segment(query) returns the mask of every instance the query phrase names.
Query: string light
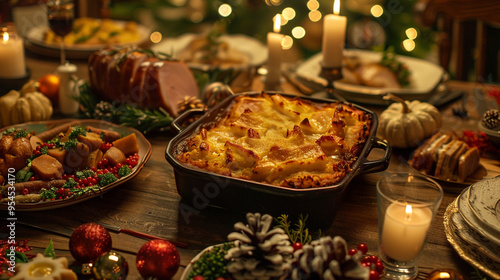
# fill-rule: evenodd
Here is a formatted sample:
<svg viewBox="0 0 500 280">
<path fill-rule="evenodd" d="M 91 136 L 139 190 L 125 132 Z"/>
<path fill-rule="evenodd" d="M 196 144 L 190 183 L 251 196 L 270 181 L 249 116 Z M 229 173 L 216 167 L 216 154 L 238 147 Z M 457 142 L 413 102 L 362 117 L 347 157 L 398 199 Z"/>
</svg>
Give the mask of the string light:
<svg viewBox="0 0 500 280">
<path fill-rule="evenodd" d="M 288 7 L 284 9 L 283 8 L 282 15 L 285 20 L 291 20 L 296 17 L 296 13 L 294 9 L 290 7 Z"/>
<path fill-rule="evenodd" d="M 301 26 L 297 26 L 293 28 L 291 34 L 292 32 L 292 36 L 297 39 L 300 39 L 304 37 L 306 33 L 305 29 Z"/>
<path fill-rule="evenodd" d="M 405 39 L 402 44 L 404 49 L 409 52 L 413 51 L 415 48 L 415 42 L 411 39 Z"/>
<path fill-rule="evenodd" d="M 416 29 L 414 28 L 408 28 L 405 32 L 406 35 L 409 39 L 414 40 L 417 38 L 418 33 Z"/>
<path fill-rule="evenodd" d="M 151 33 L 150 38 L 151 42 L 154 43 L 159 43 L 162 39 L 162 34 L 160 32 L 156 31 L 155 31 Z"/>
<path fill-rule="evenodd" d="M 370 10 L 370 11 L 373 16 L 377 18 L 381 16 L 382 16 L 382 15 L 384 11 L 383 7 L 379 5 L 374 5 Z"/>
<path fill-rule="evenodd" d="M 318 1 L 316 0 L 309 0 L 307 3 L 307 8 L 312 11 L 317 10 L 319 9 L 319 5 L 320 6 Z"/>
<path fill-rule="evenodd" d="M 219 14 L 223 17 L 228 17 L 232 12 L 232 7 L 228 4 L 223 4 L 219 6 L 218 10 Z"/>
<path fill-rule="evenodd" d="M 321 20 L 322 16 L 321 12 L 317 10 L 312 10 L 314 11 L 310 11 L 308 15 L 309 19 L 313 22 L 317 22 Z"/>
<path fill-rule="evenodd" d="M 286 35 L 282 40 L 281 45 L 282 45 L 282 49 L 287 50 L 291 49 L 293 45 L 293 40 L 290 36 Z"/>
</svg>

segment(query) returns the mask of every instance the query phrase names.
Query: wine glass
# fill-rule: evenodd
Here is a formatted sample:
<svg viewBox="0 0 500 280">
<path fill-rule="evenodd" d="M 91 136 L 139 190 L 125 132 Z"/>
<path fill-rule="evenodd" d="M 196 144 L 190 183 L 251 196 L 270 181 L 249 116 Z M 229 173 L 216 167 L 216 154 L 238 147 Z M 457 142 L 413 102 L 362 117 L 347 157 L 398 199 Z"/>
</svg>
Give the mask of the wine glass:
<svg viewBox="0 0 500 280">
<path fill-rule="evenodd" d="M 74 0 L 50 0 L 47 2 L 48 12 L 48 17 L 49 25 L 52 31 L 57 35 L 61 36 L 60 54 L 61 56 L 61 64 L 65 64 L 66 60 L 65 56 L 65 52 L 64 37 L 71 32 L 73 27 L 74 13 Z"/>
</svg>

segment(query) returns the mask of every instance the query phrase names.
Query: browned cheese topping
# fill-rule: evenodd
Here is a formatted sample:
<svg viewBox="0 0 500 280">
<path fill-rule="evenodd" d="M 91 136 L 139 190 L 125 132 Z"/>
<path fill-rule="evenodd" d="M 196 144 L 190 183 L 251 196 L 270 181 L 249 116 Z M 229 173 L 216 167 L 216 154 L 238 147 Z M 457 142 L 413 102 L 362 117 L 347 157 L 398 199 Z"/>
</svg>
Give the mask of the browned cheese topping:
<svg viewBox="0 0 500 280">
<path fill-rule="evenodd" d="M 315 103 L 297 98 L 289 98 L 278 95 L 262 94 L 258 96 L 239 96 L 226 116 L 208 129 L 203 128 L 195 135 L 187 140 L 183 152 L 177 156 L 180 161 L 214 173 L 292 188 L 313 188 L 333 185 L 341 180 L 351 171 L 351 167 L 357 159 L 367 139 L 372 122 L 371 116 L 365 112 L 347 104 L 339 103 Z"/>
</svg>

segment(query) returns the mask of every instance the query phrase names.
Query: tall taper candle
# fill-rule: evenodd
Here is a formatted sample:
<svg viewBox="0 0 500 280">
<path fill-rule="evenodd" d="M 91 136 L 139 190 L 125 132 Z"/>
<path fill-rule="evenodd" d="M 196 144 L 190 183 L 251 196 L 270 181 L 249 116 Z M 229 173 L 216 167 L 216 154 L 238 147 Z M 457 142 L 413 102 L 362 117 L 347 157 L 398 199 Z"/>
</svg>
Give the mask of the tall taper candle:
<svg viewBox="0 0 500 280">
<path fill-rule="evenodd" d="M 273 32 L 268 33 L 267 38 L 268 54 L 267 69 L 266 84 L 279 84 L 280 80 L 281 72 L 281 65 L 282 47 L 281 43 L 283 38 L 283 34 L 279 34 L 281 26 L 281 15 L 277 14 L 274 19 L 274 25 Z"/>
<path fill-rule="evenodd" d="M 324 17 L 322 46 L 323 64 L 322 66 L 326 68 L 337 68 L 342 66 L 343 53 L 345 42 L 346 25 L 347 19 L 343 16 L 339 16 L 340 4 L 339 0 L 334 0 L 334 14 L 329 14 Z"/>
</svg>

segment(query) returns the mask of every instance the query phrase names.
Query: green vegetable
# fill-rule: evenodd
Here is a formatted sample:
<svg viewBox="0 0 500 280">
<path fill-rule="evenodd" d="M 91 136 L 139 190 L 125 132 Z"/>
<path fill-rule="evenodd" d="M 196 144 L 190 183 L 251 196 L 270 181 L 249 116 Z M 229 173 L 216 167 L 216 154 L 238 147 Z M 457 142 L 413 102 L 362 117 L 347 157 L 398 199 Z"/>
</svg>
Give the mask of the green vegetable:
<svg viewBox="0 0 500 280">
<path fill-rule="evenodd" d="M 56 198 L 56 194 L 57 188 L 53 187 L 49 189 L 43 189 L 40 191 L 40 195 L 42 199 L 51 200 L 54 198 Z"/>
<path fill-rule="evenodd" d="M 4 135 L 8 135 L 14 132 L 15 131 L 17 130 L 14 128 L 10 128 L 3 132 Z"/>
<path fill-rule="evenodd" d="M 80 135 L 86 136 L 87 132 L 85 129 L 85 128 L 78 126 L 73 126 L 71 131 L 69 135 L 68 136 L 69 139 L 75 139 Z"/>
<path fill-rule="evenodd" d="M 219 277 L 228 278 L 227 265 L 228 261 L 224 259 L 224 257 L 229 249 L 233 247 L 232 243 L 225 243 L 220 246 L 216 246 L 209 250 L 201 256 L 199 260 L 193 263 L 192 267 L 192 271 L 188 274 L 187 280 L 191 280 L 195 276 L 199 275 L 203 276 L 207 280 L 214 280 Z"/>
<path fill-rule="evenodd" d="M 98 177 L 100 179 L 99 181 L 99 185 L 102 187 L 112 183 L 118 180 L 118 178 L 112 173 L 106 173 L 104 174 L 99 174 Z"/>
<path fill-rule="evenodd" d="M 392 46 L 386 49 L 383 53 L 382 59 L 380 64 L 389 68 L 393 72 L 394 72 L 400 84 L 404 87 L 410 85 L 410 79 L 411 73 L 407 66 L 403 63 L 397 60 L 395 52 Z"/>
<path fill-rule="evenodd" d="M 62 185 L 62 188 L 72 188 L 76 186 L 78 186 L 78 182 L 77 182 L 72 178 L 68 178 L 66 182 Z"/>
<path fill-rule="evenodd" d="M 121 167 L 118 171 L 118 173 L 119 177 L 123 177 L 131 173 L 131 170 L 128 165 L 125 165 Z"/>
<path fill-rule="evenodd" d="M 21 130 L 14 134 L 14 139 L 16 139 L 22 137 L 27 137 L 28 133 L 24 130 Z"/>
<path fill-rule="evenodd" d="M 95 174 L 92 170 L 88 169 L 87 169 L 80 171 L 76 171 L 75 175 L 78 179 L 82 179 L 90 177 L 93 177 Z"/>
<path fill-rule="evenodd" d="M 76 139 L 71 139 L 66 142 L 63 142 L 64 146 L 65 151 L 66 150 L 69 150 L 75 148 L 78 142 Z"/>
</svg>

